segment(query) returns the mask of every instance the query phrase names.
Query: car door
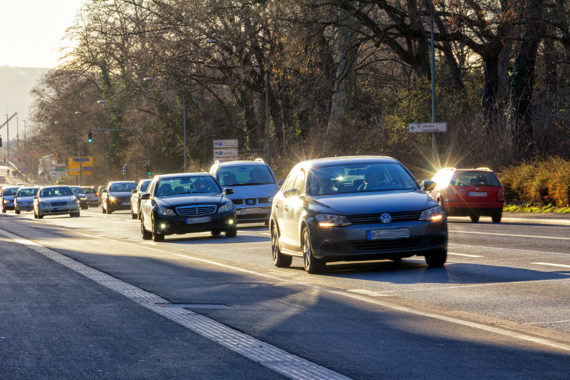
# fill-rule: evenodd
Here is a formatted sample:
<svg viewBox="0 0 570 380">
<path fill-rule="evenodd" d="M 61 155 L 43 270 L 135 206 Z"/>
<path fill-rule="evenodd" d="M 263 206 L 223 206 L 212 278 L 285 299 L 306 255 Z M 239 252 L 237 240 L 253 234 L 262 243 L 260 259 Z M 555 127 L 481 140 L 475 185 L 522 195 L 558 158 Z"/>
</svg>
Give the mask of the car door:
<svg viewBox="0 0 570 380">
<path fill-rule="evenodd" d="M 286 213 L 286 209 L 288 208 L 286 195 L 293 185 L 294 185 L 294 181 L 297 174 L 297 170 L 293 169 L 289 174 L 282 186 L 281 190 L 275 195 L 274 202 L 274 214 L 273 216 L 279 228 L 280 236 L 280 243 L 282 247 L 288 249 L 292 245 L 288 242 L 289 238 L 290 240 L 287 228 L 286 219 L 285 221 Z"/>
<path fill-rule="evenodd" d="M 299 251 L 300 247 L 299 216 L 302 211 L 303 206 L 303 202 L 300 197 L 304 192 L 305 176 L 304 170 L 297 169 L 287 181 L 287 185 L 282 193 L 282 199 L 280 202 L 280 220 L 279 224 L 281 229 L 281 234 L 280 238 L 284 248 L 295 251 Z"/>
<path fill-rule="evenodd" d="M 149 186 L 144 194 L 148 193 L 150 196 L 146 199 L 141 198 L 140 203 L 140 210 L 141 218 L 147 230 L 151 230 L 151 223 L 152 219 L 151 215 L 152 211 L 152 195 L 154 194 L 156 181 L 153 180 Z"/>
</svg>

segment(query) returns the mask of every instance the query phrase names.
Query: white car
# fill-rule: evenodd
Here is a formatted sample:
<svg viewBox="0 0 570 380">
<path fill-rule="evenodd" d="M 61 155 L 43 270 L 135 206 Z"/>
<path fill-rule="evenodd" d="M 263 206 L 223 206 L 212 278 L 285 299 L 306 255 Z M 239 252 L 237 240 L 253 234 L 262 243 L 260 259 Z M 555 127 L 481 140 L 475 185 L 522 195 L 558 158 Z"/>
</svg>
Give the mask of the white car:
<svg viewBox="0 0 570 380">
<path fill-rule="evenodd" d="M 34 204 L 33 208 L 34 214 L 34 218 L 42 218 L 46 215 L 59 215 L 68 214 L 72 217 L 80 217 L 80 212 L 79 203 L 72 191 L 68 186 L 44 186 L 39 189 L 37 194 L 34 198 Z"/>
<path fill-rule="evenodd" d="M 38 189 L 37 187 L 23 187 L 18 190 L 14 199 L 14 203 L 15 213 L 19 214 L 23 211 L 33 211 L 33 201 Z"/>
</svg>

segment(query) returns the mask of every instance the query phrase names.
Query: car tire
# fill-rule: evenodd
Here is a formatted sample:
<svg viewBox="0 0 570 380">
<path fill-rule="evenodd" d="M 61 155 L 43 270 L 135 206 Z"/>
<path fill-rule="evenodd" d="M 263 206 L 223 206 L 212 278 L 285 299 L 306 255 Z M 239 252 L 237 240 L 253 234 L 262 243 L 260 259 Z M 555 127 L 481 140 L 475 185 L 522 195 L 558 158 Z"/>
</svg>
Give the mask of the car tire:
<svg viewBox="0 0 570 380">
<path fill-rule="evenodd" d="M 141 225 L 141 229 L 142 239 L 145 240 L 150 240 L 152 237 L 152 233 L 146 230 L 144 226 L 144 222 L 141 216 L 140 221 Z"/>
<path fill-rule="evenodd" d="M 430 268 L 441 267 L 444 265 L 447 259 L 447 250 L 445 249 L 442 249 L 433 251 L 430 252 L 425 254 L 425 260 L 427 264 Z"/>
<path fill-rule="evenodd" d="M 135 220 L 139 218 L 138 217 L 137 214 L 136 214 L 131 211 L 131 219 Z"/>
<path fill-rule="evenodd" d="M 43 219 L 44 215 L 43 215 L 38 212 L 37 216 L 39 220 L 40 219 Z"/>
<path fill-rule="evenodd" d="M 215 237 L 219 237 L 221 233 L 221 231 L 219 230 L 212 230 L 211 233 L 212 236 Z"/>
<path fill-rule="evenodd" d="M 15 214 L 20 214 L 20 210 L 16 209 L 15 210 Z"/>
<path fill-rule="evenodd" d="M 103 204 L 101 204 L 101 210 L 103 214 L 106 214 L 106 211 Z"/>
<path fill-rule="evenodd" d="M 272 257 L 274 265 L 278 267 L 289 267 L 292 262 L 292 256 L 281 254 L 279 247 L 279 239 L 277 227 L 274 224 L 271 229 Z"/>
<path fill-rule="evenodd" d="M 3 212 L 1 213 L 6 213 L 6 210 L 3 206 L 1 210 Z"/>
<path fill-rule="evenodd" d="M 80 216 L 80 212 L 79 211 L 75 213 L 70 213 L 70 217 L 78 217 Z"/>
<path fill-rule="evenodd" d="M 232 238 L 237 236 L 237 228 L 231 228 L 233 229 L 226 230 L 225 233 L 226 238 Z"/>
<path fill-rule="evenodd" d="M 481 216 L 473 214 L 475 215 L 470 215 L 471 222 L 474 223 L 478 223 L 480 217 Z"/>
<path fill-rule="evenodd" d="M 38 219 L 38 216 L 35 210 L 35 208 L 33 212 L 34 219 Z"/>
<path fill-rule="evenodd" d="M 111 214 L 113 211 L 113 210 L 109 208 L 108 203 L 106 203 L 106 208 L 105 206 L 106 212 L 107 214 Z"/>
<path fill-rule="evenodd" d="M 492 216 L 492 222 L 496 224 L 497 223 L 501 223 L 502 215 L 502 209 L 497 210 Z"/>
<path fill-rule="evenodd" d="M 303 255 L 304 267 L 305 271 L 311 274 L 315 274 L 320 273 L 324 270 L 325 265 L 323 261 L 318 259 L 313 255 L 312 250 L 309 231 L 307 227 L 304 227 L 302 231 L 302 239 Z"/>
<path fill-rule="evenodd" d="M 157 232 L 156 228 L 156 224 L 153 218 L 152 221 L 151 226 L 152 224 L 152 233 L 151 231 L 152 240 L 155 242 L 163 242 L 164 240 L 165 235 L 162 233 Z"/>
</svg>

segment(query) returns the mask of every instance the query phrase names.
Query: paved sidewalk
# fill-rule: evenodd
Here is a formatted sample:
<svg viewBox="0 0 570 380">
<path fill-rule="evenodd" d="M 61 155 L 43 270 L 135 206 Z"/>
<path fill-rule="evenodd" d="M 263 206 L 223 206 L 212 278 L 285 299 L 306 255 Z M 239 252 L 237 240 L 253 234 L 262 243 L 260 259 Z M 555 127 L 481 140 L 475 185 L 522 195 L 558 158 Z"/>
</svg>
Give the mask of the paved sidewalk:
<svg viewBox="0 0 570 380">
<path fill-rule="evenodd" d="M 503 212 L 502 222 L 510 223 L 538 224 L 543 225 L 555 225 L 570 226 L 570 214 L 540 213 L 521 213 Z M 449 217 L 449 221 L 462 220 L 469 217 Z M 485 217 L 483 215 L 482 220 L 483 222 L 491 217 Z"/>
</svg>

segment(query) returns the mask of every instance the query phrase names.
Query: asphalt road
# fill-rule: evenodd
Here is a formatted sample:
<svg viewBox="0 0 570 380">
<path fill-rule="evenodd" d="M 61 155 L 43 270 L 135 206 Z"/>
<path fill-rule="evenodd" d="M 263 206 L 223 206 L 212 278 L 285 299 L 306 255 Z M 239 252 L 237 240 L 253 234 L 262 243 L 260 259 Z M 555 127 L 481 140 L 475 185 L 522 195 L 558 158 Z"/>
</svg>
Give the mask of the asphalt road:
<svg viewBox="0 0 570 380">
<path fill-rule="evenodd" d="M 456 218 L 450 224 L 449 260 L 445 268 L 427 269 L 422 257 L 404 260 L 400 265 L 389 262 L 343 263 L 329 265 L 325 274 L 314 276 L 304 273 L 300 259 L 294 259 L 292 269 L 279 269 L 272 266 L 268 231 L 261 226 L 240 227 L 237 238 L 211 238 L 208 233 L 168 237 L 165 243 L 142 242 L 137 221 L 130 220 L 128 211 L 105 215 L 91 208 L 79 218 L 55 217 L 34 220 L 30 214 L 0 216 L 0 271 L 2 288 L 0 328 L 0 356 L 0 374 L 13 374 L 15 378 L 44 373 L 49 377 L 155 378 L 160 377 L 220 378 L 309 377 L 300 370 L 315 366 L 333 372 L 317 372 L 316 377 L 331 377 L 334 373 L 353 378 L 429 377 L 565 378 L 570 371 L 570 225 L 511 223 L 495 225 L 483 217 L 480 224 L 468 223 L 468 219 Z M 156 307 L 138 302 L 137 296 L 119 295 L 115 288 L 96 283 L 32 250 L 28 240 L 20 241 L 11 234 L 18 235 L 158 297 L 169 309 L 188 311 L 272 346 L 258 353 L 262 358 L 275 347 L 292 356 L 276 371 L 276 359 L 259 359 L 185 325 L 175 316 L 167 320 Z M 296 358 L 303 358 L 305 364 L 296 366 Z"/>
</svg>

